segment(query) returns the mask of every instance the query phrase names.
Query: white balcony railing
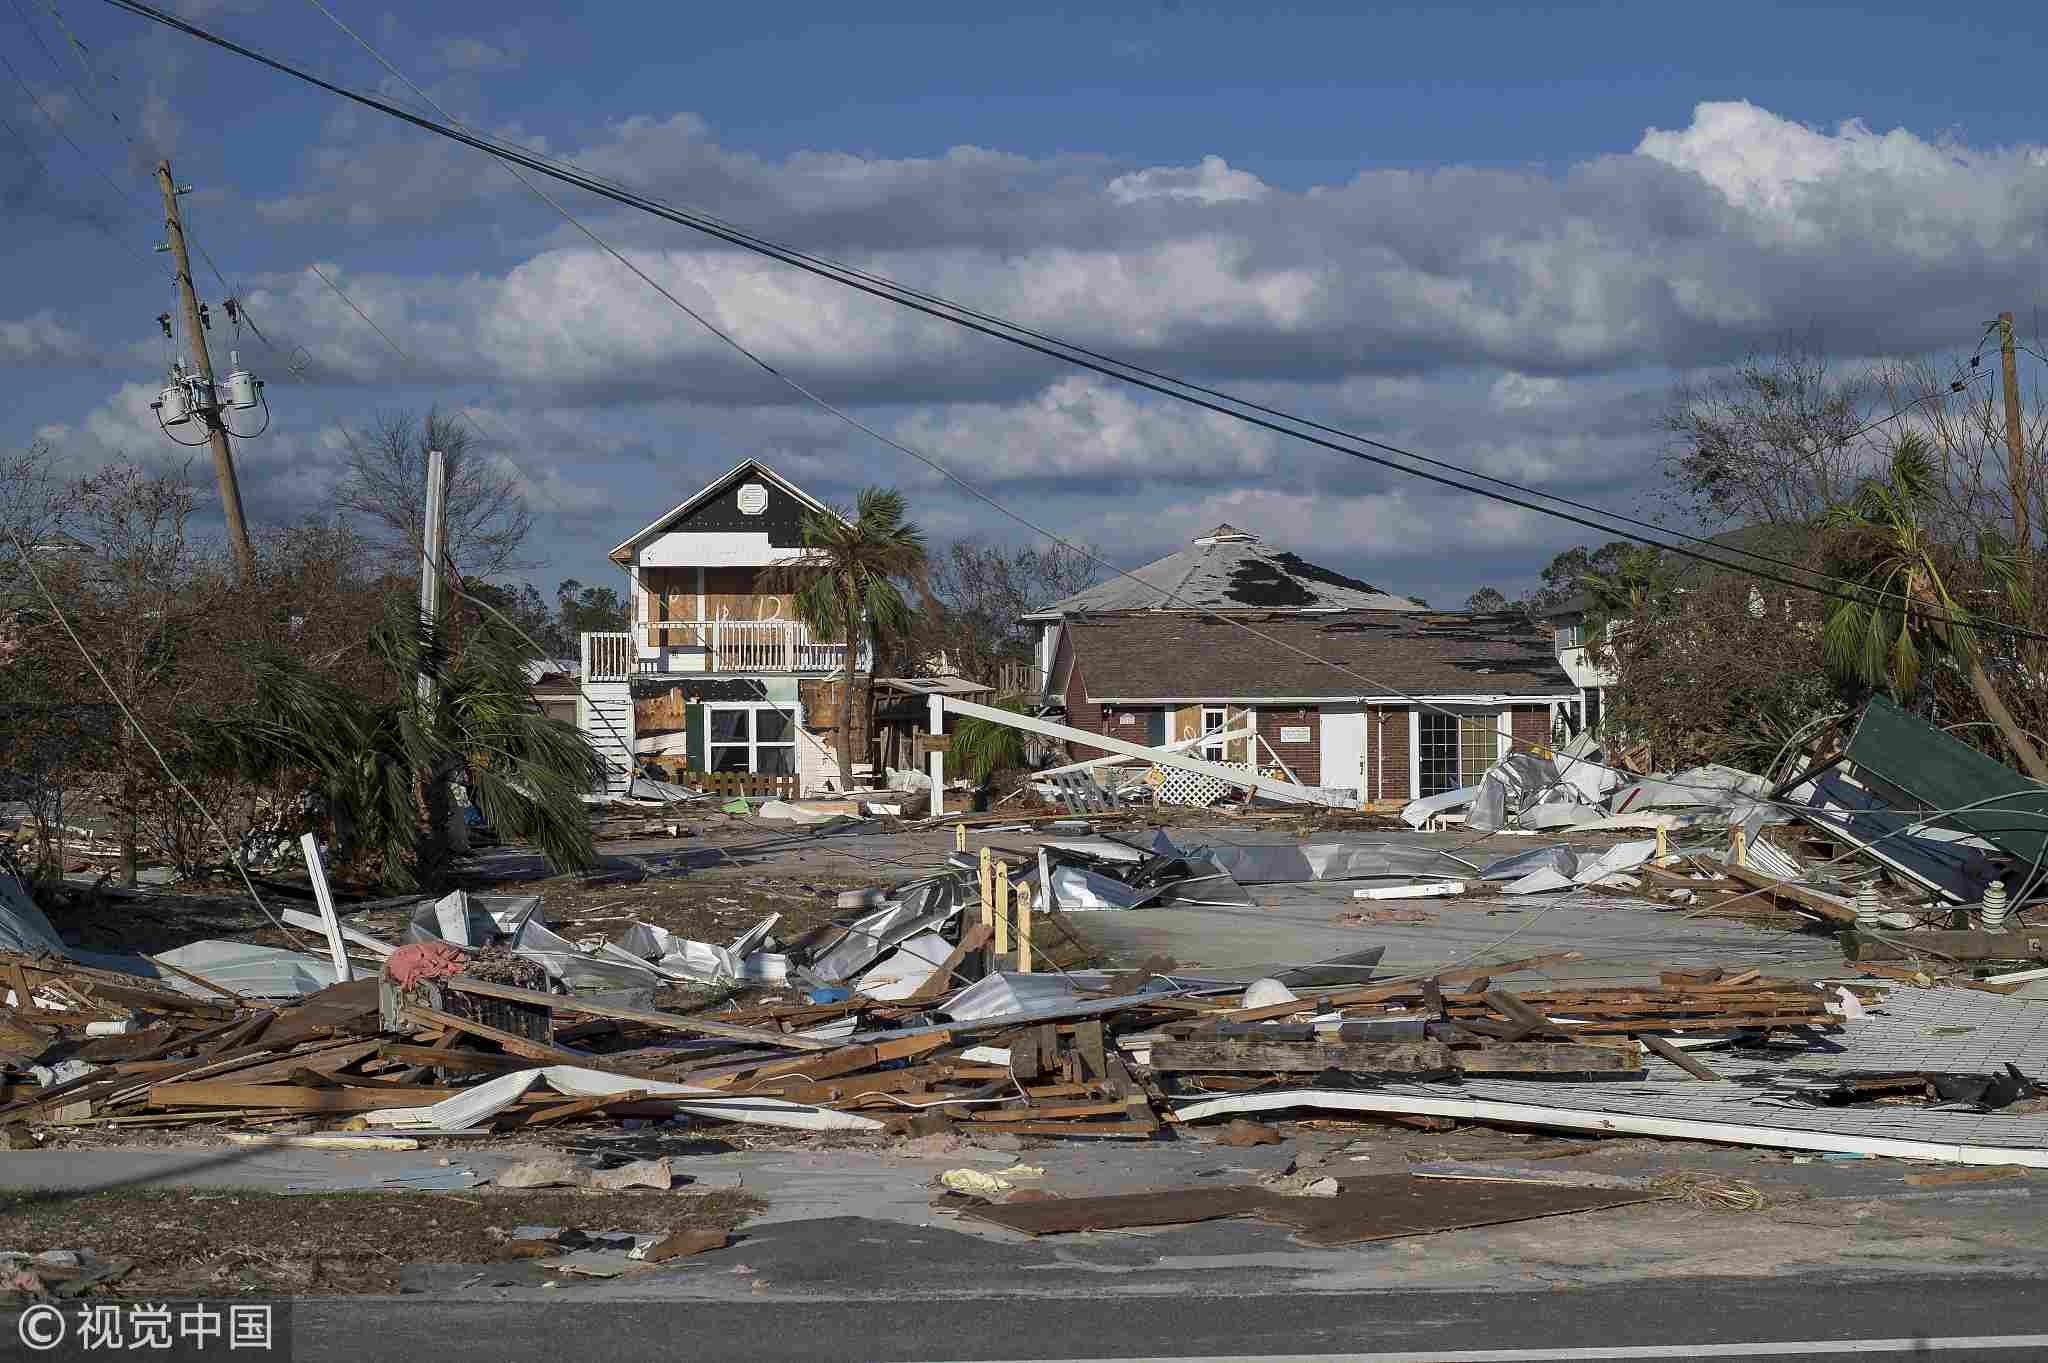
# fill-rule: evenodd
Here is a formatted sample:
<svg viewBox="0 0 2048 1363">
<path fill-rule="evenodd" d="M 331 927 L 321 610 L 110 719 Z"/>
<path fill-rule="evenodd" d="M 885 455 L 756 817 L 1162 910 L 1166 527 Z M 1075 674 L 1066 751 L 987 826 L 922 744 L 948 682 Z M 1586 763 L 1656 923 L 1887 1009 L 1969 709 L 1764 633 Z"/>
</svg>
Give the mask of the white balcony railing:
<svg viewBox="0 0 2048 1363">
<path fill-rule="evenodd" d="M 827 673 L 844 669 L 847 651 L 845 644 L 815 642 L 806 626 L 796 621 L 654 622 L 642 625 L 648 644 L 659 650 L 655 658 L 640 657 L 632 634 L 585 635 L 586 673 L 594 655 L 593 639 L 607 641 L 602 657 L 611 662 L 613 647 L 622 648 L 640 672 L 700 670 L 722 673 Z M 683 663 L 670 650 L 703 651 L 701 667 Z M 871 667 L 870 651 L 863 644 L 858 653 L 857 671 Z"/>
</svg>

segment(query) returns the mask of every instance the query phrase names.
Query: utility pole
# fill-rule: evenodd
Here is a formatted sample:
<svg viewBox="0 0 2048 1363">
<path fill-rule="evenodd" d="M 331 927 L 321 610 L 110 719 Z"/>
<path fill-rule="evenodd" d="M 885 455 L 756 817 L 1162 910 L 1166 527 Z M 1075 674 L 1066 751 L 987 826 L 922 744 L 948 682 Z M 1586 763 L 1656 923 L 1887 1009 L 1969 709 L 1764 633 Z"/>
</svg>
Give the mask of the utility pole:
<svg viewBox="0 0 2048 1363">
<path fill-rule="evenodd" d="M 2031 557 L 2030 496 L 2029 480 L 2025 465 L 2025 454 L 2016 362 L 2015 318 L 2012 312 L 2002 312 L 1997 319 L 2001 335 L 2002 379 L 2009 466 L 2009 488 L 2013 504 L 2014 550 L 2021 565 L 2029 565 Z"/>
<path fill-rule="evenodd" d="M 438 645 L 440 592 L 446 532 L 446 459 L 443 450 L 428 450 L 426 498 L 422 535 L 419 606 L 423 632 Z M 467 853 L 469 845 L 465 811 L 454 804 L 447 772 L 430 773 L 426 803 L 429 819 L 442 821 L 442 843 L 451 855 Z M 433 722 L 436 681 L 428 671 L 422 671 L 417 680 L 417 693 L 429 724 Z"/>
<path fill-rule="evenodd" d="M 446 463 L 444 453 L 437 449 L 428 451 L 427 482 L 419 593 L 419 608 L 423 626 L 432 631 L 437 628 L 439 599 L 446 524 Z M 418 696 L 423 704 L 430 704 L 433 698 L 434 684 L 432 677 L 423 670 L 418 679 Z"/>
<path fill-rule="evenodd" d="M 205 402 L 196 404 L 198 417 L 206 427 L 232 548 L 239 568 L 245 578 L 253 572 L 255 560 L 244 517 L 242 502 L 211 362 L 192 276 L 186 239 L 177 202 L 178 192 L 167 160 L 157 166 L 157 175 L 164 202 L 169 247 L 174 256 L 187 331 L 191 339 Z"/>
</svg>

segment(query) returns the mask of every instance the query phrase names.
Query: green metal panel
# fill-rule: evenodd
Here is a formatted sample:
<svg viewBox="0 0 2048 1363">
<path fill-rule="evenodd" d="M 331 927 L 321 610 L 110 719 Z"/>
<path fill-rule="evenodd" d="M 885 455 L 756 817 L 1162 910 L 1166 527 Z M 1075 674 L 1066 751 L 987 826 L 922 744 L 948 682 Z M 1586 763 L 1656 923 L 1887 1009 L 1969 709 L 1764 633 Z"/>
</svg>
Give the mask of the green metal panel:
<svg viewBox="0 0 2048 1363">
<path fill-rule="evenodd" d="M 705 733 L 705 707 L 701 704 L 687 704 L 684 711 L 685 719 L 687 770 L 700 772 L 708 769 L 704 766 L 706 754 Z"/>
<path fill-rule="evenodd" d="M 2030 864 L 2048 856 L 2048 790 L 1880 697 L 1867 704 L 1847 747 L 1848 760 L 1864 773 L 1893 788 L 1924 811 L 1978 807 L 1934 821 L 1944 826 L 1980 836 L 2001 850 Z"/>
<path fill-rule="evenodd" d="M 1163 708 L 1148 710 L 1145 717 L 1145 742 L 1150 746 L 1163 746 L 1166 742 L 1166 712 Z"/>
</svg>

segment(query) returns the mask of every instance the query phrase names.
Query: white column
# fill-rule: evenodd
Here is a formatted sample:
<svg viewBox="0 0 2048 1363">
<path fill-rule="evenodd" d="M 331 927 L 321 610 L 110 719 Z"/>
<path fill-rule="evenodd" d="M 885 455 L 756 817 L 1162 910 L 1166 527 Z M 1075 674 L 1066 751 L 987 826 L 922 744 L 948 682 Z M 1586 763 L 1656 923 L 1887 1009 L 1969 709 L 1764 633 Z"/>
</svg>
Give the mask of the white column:
<svg viewBox="0 0 2048 1363">
<path fill-rule="evenodd" d="M 932 786 L 928 814 L 932 817 L 939 817 L 945 813 L 943 796 L 944 788 L 944 753 L 934 749 L 929 755 L 929 774 Z"/>
</svg>

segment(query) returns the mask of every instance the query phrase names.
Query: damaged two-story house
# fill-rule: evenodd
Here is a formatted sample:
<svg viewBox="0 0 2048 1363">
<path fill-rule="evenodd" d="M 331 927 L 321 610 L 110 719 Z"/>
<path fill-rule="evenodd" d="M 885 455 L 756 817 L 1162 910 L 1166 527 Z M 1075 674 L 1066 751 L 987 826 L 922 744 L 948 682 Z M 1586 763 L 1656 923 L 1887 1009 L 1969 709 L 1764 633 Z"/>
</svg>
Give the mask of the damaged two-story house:
<svg viewBox="0 0 2048 1363">
<path fill-rule="evenodd" d="M 622 791 L 637 761 L 652 759 L 682 771 L 754 774 L 793 794 L 812 792 L 837 779 L 833 731 L 849 709 L 847 675 L 870 670 L 865 646 L 849 650 L 846 640 L 818 638 L 796 615 L 791 592 L 771 589 L 770 571 L 801 559 L 803 518 L 838 513 L 758 461 L 749 458 L 651 521 L 611 551 L 609 557 L 627 576 L 632 606 L 628 632 L 584 635 L 578 722 L 611 768 L 606 788 Z M 866 742 L 856 715 L 855 760 L 864 761 Z"/>
<path fill-rule="evenodd" d="M 1225 524 L 1208 531 L 1174 554 L 1032 612 L 1049 699 L 1063 703 L 1069 726 L 1152 745 L 1207 738 L 1191 751 L 1212 761 L 1246 764 L 1369 802 L 1397 803 L 1470 784 L 1517 744 L 1548 744 L 1581 696 L 1558 662 L 1549 632 L 1518 613 L 1444 613 L 1267 545 L 1258 535 Z M 1076 758 L 1099 755 L 1076 744 Z"/>
</svg>

